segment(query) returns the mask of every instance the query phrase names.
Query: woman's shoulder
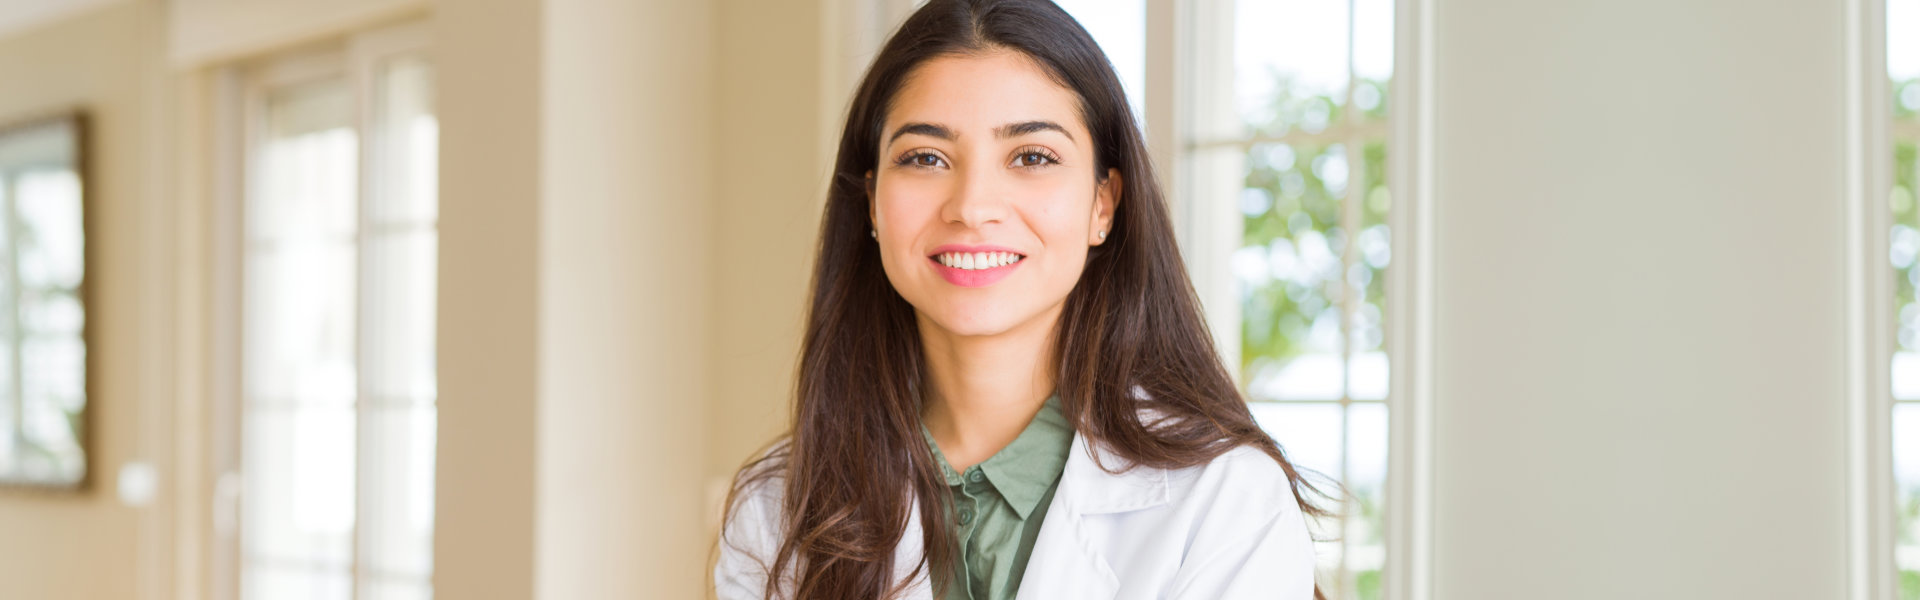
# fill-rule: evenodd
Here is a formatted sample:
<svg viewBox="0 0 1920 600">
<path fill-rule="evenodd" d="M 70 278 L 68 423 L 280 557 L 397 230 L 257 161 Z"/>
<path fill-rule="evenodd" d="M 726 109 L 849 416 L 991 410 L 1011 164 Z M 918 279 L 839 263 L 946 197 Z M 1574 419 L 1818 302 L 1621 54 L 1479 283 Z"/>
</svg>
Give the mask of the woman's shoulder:
<svg viewBox="0 0 1920 600">
<path fill-rule="evenodd" d="M 1176 500 L 1202 491 L 1208 496 L 1219 496 L 1264 498 L 1278 505 L 1296 506 L 1292 481 L 1278 460 L 1261 447 L 1252 443 L 1238 443 L 1203 463 L 1165 470 L 1170 495 Z M 1156 407 L 1149 406 L 1139 409 L 1140 419 L 1151 427 L 1165 423 L 1169 416 Z"/>
<path fill-rule="evenodd" d="M 782 440 L 770 446 L 745 464 L 734 476 L 719 535 L 719 556 L 713 568 L 717 595 L 722 599 L 757 598 L 764 594 L 769 571 L 784 534 L 782 508 L 786 479 L 784 466 L 786 441 Z"/>
<path fill-rule="evenodd" d="M 761 450 L 734 473 L 731 481 L 730 496 L 732 500 L 730 509 L 736 510 L 751 505 L 760 509 L 780 506 L 786 487 L 786 475 L 790 450 L 790 438 L 782 437 Z"/>
<path fill-rule="evenodd" d="M 1292 481 L 1280 463 L 1262 449 L 1252 444 L 1240 444 L 1201 464 L 1166 471 L 1168 498 L 1173 504 L 1203 504 L 1212 508 L 1228 508 L 1232 514 L 1251 515 L 1270 515 L 1299 510 Z"/>
</svg>

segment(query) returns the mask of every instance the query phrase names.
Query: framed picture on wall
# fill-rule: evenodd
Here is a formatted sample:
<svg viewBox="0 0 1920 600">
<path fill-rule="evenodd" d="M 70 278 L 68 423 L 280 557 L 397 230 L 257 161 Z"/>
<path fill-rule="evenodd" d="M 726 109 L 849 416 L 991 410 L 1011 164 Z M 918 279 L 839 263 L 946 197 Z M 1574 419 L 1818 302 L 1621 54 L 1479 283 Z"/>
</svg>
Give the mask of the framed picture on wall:
<svg viewBox="0 0 1920 600">
<path fill-rule="evenodd" d="M 90 475 L 87 346 L 87 260 L 86 117 L 77 111 L 0 125 L 0 487 L 80 490 L 86 486 Z"/>
</svg>

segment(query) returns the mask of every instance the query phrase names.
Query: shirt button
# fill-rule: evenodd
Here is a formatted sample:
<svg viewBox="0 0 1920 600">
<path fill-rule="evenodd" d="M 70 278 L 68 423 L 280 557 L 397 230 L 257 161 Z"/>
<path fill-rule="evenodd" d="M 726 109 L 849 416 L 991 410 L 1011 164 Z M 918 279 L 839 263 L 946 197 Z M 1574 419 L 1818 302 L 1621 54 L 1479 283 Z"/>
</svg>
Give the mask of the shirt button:
<svg viewBox="0 0 1920 600">
<path fill-rule="evenodd" d="M 984 479 L 984 475 L 982 471 L 975 470 L 968 475 L 968 480 L 972 482 L 979 482 Z"/>
<path fill-rule="evenodd" d="M 959 514 L 959 523 L 962 525 L 966 525 L 970 523 L 973 517 L 973 511 L 970 509 L 962 509 Z"/>
</svg>

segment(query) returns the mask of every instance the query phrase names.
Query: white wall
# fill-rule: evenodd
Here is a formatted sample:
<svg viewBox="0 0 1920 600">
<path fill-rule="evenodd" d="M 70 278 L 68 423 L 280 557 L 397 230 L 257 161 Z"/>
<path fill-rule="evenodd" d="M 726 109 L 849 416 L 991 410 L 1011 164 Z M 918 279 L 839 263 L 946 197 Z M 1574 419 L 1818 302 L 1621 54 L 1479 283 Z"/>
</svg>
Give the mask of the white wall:
<svg viewBox="0 0 1920 600">
<path fill-rule="evenodd" d="M 1540 2 L 1532 0 L 1437 0 L 1437 262 L 1435 598 L 1840 598 L 1844 592 L 1842 185 L 1843 39 L 1841 1 L 1754 4 L 1737 0 Z"/>
</svg>

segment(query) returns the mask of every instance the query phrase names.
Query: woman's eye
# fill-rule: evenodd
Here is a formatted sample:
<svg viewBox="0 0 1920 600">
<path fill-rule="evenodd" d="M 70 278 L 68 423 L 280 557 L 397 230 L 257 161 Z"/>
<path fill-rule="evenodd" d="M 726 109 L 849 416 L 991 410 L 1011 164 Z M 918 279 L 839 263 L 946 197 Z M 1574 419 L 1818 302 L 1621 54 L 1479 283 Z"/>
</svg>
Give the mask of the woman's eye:
<svg viewBox="0 0 1920 600">
<path fill-rule="evenodd" d="M 1041 152 L 1026 152 L 1019 154 L 1016 158 L 1016 166 L 1021 167 L 1032 167 L 1041 166 L 1055 161 L 1050 156 Z"/>
<path fill-rule="evenodd" d="M 897 161 L 899 165 L 927 168 L 937 167 L 941 165 L 941 160 L 939 156 L 931 153 L 922 152 L 907 155 Z"/>
</svg>

